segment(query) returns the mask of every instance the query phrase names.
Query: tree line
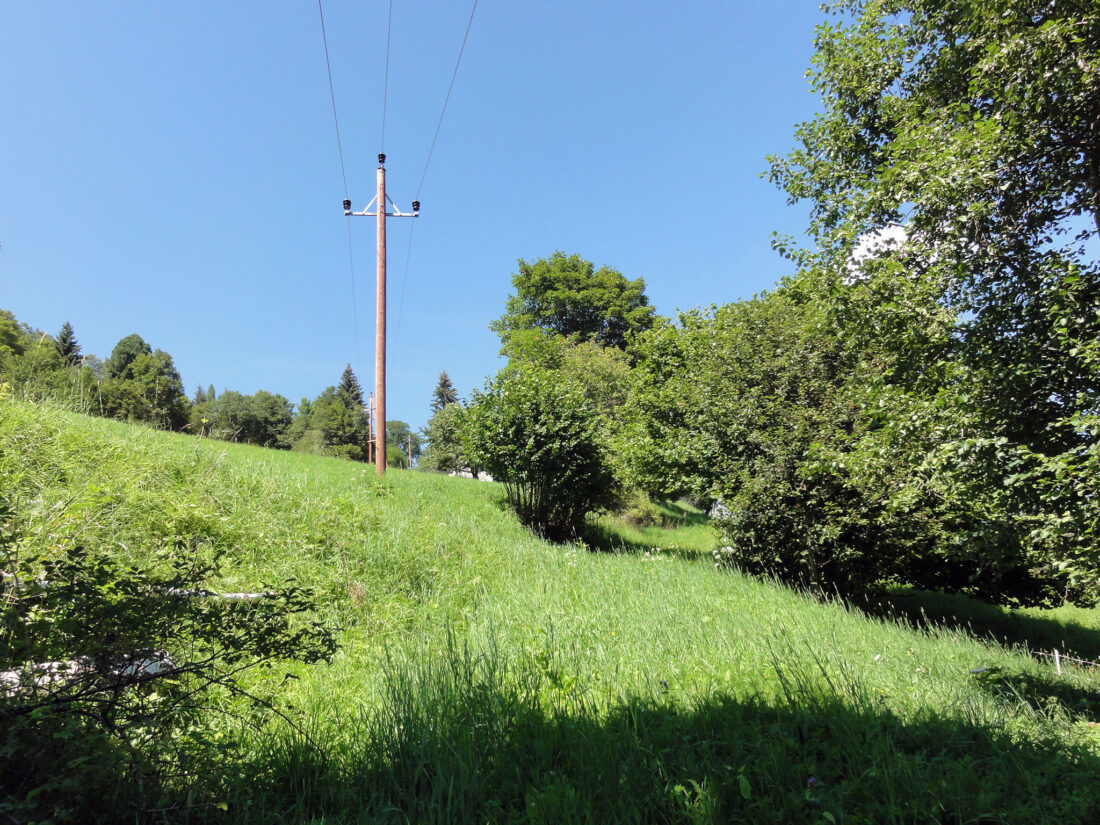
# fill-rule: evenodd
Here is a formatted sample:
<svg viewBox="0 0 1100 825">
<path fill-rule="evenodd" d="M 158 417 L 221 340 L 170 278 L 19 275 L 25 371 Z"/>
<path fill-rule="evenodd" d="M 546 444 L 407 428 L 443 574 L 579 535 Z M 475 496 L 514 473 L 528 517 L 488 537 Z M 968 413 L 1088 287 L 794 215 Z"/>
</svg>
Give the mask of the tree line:
<svg viewBox="0 0 1100 825">
<path fill-rule="evenodd" d="M 0 309 L 0 381 L 27 398 L 61 400 L 88 414 L 144 424 L 171 431 L 188 432 L 203 437 L 364 461 L 370 452 L 370 429 L 363 391 L 350 365 L 346 366 L 337 384 L 327 388 L 315 398 L 303 398 L 296 406 L 282 395 L 262 390 L 250 394 L 199 386 L 189 399 L 170 353 L 154 348 L 136 333 L 121 338 L 105 360 L 83 352 L 69 321 L 53 337 L 18 320 L 12 312 Z M 416 458 L 421 451 L 421 437 L 403 421 L 387 421 L 387 452 L 391 465 L 405 467 Z"/>
</svg>

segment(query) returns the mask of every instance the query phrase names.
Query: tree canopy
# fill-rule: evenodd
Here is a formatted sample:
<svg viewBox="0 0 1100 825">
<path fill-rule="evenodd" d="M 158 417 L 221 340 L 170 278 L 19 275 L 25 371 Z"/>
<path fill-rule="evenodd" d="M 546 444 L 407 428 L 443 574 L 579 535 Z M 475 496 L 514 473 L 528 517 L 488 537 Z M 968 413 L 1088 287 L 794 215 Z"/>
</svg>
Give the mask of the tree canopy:
<svg viewBox="0 0 1100 825">
<path fill-rule="evenodd" d="M 654 322 L 654 308 L 649 304 L 643 279 L 628 280 L 617 270 L 605 266 L 596 270 L 594 264 L 575 254 L 569 255 L 557 250 L 552 256 L 529 263 L 520 258 L 518 271 L 511 280 L 517 292 L 509 298 L 504 315 L 491 324 L 491 329 L 499 334 L 507 349 L 511 335 L 518 331 L 539 329 L 585 342 L 591 340 L 603 346 L 625 349 L 629 335 L 650 328 Z"/>
<path fill-rule="evenodd" d="M 112 379 L 126 380 L 134 377 L 130 366 L 139 355 L 152 355 L 152 347 L 137 333 L 126 336 L 117 343 L 106 363 L 108 377 Z"/>
<path fill-rule="evenodd" d="M 819 27 L 811 79 L 823 100 L 822 114 L 797 128 L 799 146 L 785 158 L 773 158 L 771 176 L 794 200 L 810 200 L 813 249 L 798 250 L 787 239 L 777 242 L 801 267 L 797 280 L 823 312 L 817 326 L 835 335 L 859 379 L 836 390 L 854 412 L 849 438 L 812 442 L 793 456 L 807 490 L 848 478 L 859 499 L 832 496 L 815 518 L 834 527 L 859 514 L 853 501 L 876 501 L 878 525 L 905 526 L 911 560 L 906 573 L 927 587 L 962 590 L 996 601 L 1053 605 L 1064 599 L 1091 605 L 1100 593 L 1100 458 L 1098 445 L 1100 394 L 1100 275 L 1095 254 L 1100 186 L 1100 15 L 1094 3 L 966 2 L 959 0 L 851 0 L 833 5 L 838 21 Z"/>
</svg>

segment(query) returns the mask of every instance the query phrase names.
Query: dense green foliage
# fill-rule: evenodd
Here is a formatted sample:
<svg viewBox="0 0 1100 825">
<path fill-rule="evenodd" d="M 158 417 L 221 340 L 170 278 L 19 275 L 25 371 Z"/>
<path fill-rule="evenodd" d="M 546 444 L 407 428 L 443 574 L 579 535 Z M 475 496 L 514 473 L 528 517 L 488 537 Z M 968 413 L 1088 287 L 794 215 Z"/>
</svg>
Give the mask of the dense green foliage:
<svg viewBox="0 0 1100 825">
<path fill-rule="evenodd" d="M 558 251 L 548 258 L 529 263 L 521 259 L 512 280 L 517 293 L 508 299 L 505 314 L 490 326 L 500 335 L 507 351 L 512 333 L 537 329 L 582 341 L 594 341 L 602 346 L 625 348 L 630 335 L 649 328 L 654 324 L 654 308 L 649 305 L 643 278 L 628 280 L 618 271 L 608 267 L 596 269 L 592 263 L 575 254 L 571 255 Z"/>
<path fill-rule="evenodd" d="M 388 419 L 386 423 L 386 443 L 395 447 L 404 455 L 404 466 L 408 467 L 410 458 L 415 461 L 422 453 L 422 446 L 420 434 L 412 431 L 408 423 L 394 419 Z"/>
<path fill-rule="evenodd" d="M 117 346 L 107 363 L 109 373 L 116 369 L 112 380 L 105 381 L 99 387 L 96 401 L 105 417 L 149 423 L 160 429 L 180 430 L 188 421 L 188 403 L 181 378 L 170 355 L 159 349 L 150 353 L 140 352 L 127 362 L 125 352 L 116 360 L 119 350 Z M 117 366 L 125 360 L 125 367 Z"/>
<path fill-rule="evenodd" d="M 112 379 L 123 380 L 134 377 L 131 366 L 140 355 L 152 355 L 152 348 L 141 336 L 135 333 L 127 336 L 120 340 L 114 347 L 110 356 L 105 363 L 107 377 Z"/>
<path fill-rule="evenodd" d="M 506 485 L 508 500 L 522 522 L 557 541 L 578 536 L 587 513 L 612 505 L 615 495 L 614 478 L 608 463 L 602 420 L 577 383 L 565 380 L 562 374 L 529 365 L 505 371 L 486 384 L 484 391 L 475 391 L 464 417 L 462 435 L 466 451 L 472 462 Z"/>
<path fill-rule="evenodd" d="M 472 466 L 466 454 L 461 437 L 461 430 L 465 409 L 460 403 L 449 404 L 435 413 L 430 420 L 424 434 L 427 444 L 418 463 L 418 469 L 447 473 L 469 470 Z"/>
<path fill-rule="evenodd" d="M 66 321 L 63 325 L 56 338 L 56 348 L 67 366 L 71 367 L 77 365 L 80 359 L 81 348 L 76 338 L 70 322 Z"/>
<path fill-rule="evenodd" d="M 289 448 L 288 434 L 293 418 L 293 407 L 286 397 L 261 390 L 252 395 L 243 395 L 234 391 L 226 391 L 212 400 L 207 400 L 207 393 L 200 386 L 190 410 L 190 430 L 214 438 L 278 448 Z"/>
<path fill-rule="evenodd" d="M 772 175 L 794 199 L 811 200 L 811 230 L 818 249 L 790 252 L 801 267 L 798 287 L 823 308 L 821 327 L 845 356 L 855 378 L 843 392 L 851 406 L 849 443 L 838 448 L 828 438 L 796 452 L 810 491 L 818 484 L 836 489 L 825 497 L 832 511 L 814 518 L 818 528 L 835 534 L 849 521 L 872 515 L 879 529 L 900 529 L 892 556 L 911 556 L 900 578 L 998 601 L 1055 604 L 1065 599 L 1092 605 L 1099 595 L 1096 409 L 1100 406 L 1100 268 L 1087 249 L 1095 234 L 1097 194 L 1094 90 L 1100 70 L 1095 58 L 1100 19 L 1090 4 L 963 4 L 931 2 L 840 3 L 841 22 L 819 28 L 813 80 L 824 101 L 824 113 L 799 128 L 800 149 L 773 161 Z M 854 483 L 862 494 L 853 500 L 842 492 Z M 896 576 L 881 560 L 883 580 Z M 865 508 L 868 493 L 879 512 Z M 745 552 L 734 543 L 733 559 Z"/>
</svg>

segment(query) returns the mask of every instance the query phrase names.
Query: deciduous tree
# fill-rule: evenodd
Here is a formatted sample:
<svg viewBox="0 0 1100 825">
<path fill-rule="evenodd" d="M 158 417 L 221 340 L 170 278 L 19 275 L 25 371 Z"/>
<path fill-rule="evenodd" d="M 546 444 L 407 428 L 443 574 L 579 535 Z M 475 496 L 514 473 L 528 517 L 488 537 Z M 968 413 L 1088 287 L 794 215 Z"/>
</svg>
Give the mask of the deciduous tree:
<svg viewBox="0 0 1100 825">
<path fill-rule="evenodd" d="M 557 251 L 549 258 L 529 263 L 521 259 L 518 272 L 512 278 L 516 292 L 507 302 L 505 314 L 490 325 L 500 335 L 507 351 L 510 335 L 516 331 L 540 329 L 581 341 L 594 341 L 603 346 L 625 349 L 629 335 L 649 328 L 654 323 L 654 309 L 648 302 L 643 278 L 629 280 L 616 270 L 606 266 L 596 270 L 593 264 L 579 256 Z"/>
</svg>

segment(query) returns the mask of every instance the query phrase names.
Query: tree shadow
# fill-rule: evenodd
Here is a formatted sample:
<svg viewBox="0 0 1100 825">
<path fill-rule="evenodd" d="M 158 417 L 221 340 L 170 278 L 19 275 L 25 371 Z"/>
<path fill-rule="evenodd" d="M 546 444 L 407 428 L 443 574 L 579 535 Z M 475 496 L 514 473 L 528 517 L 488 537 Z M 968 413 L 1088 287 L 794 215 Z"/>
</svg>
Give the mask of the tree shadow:
<svg viewBox="0 0 1100 825">
<path fill-rule="evenodd" d="M 1001 645 L 1019 645 L 1029 649 L 1049 652 L 1056 649 L 1064 654 L 1091 661 L 1100 661 L 1100 629 L 1081 624 L 1063 615 L 1038 615 L 999 607 L 960 595 L 912 590 L 897 590 L 880 597 L 870 598 L 856 604 L 860 609 L 877 616 L 904 621 L 922 629 L 937 626 L 962 630 L 979 639 Z"/>
<path fill-rule="evenodd" d="M 280 821 L 469 822 L 839 823 L 844 822 L 1088 822 L 1100 816 L 1099 756 L 1084 746 L 1032 741 L 997 726 L 986 727 L 929 711 L 916 720 L 902 720 L 880 702 L 815 694 L 770 701 L 713 695 L 704 700 L 677 701 L 677 685 L 664 683 L 654 696 L 620 700 L 600 711 L 566 680 L 498 676 L 461 665 L 437 668 L 428 682 L 402 676 L 386 707 L 351 722 L 344 741 L 324 751 L 299 739 L 284 738 L 232 781 L 249 792 L 231 803 L 229 815 L 236 822 L 261 821 L 266 811 L 279 811 Z"/>
<path fill-rule="evenodd" d="M 978 684 L 991 695 L 1002 700 L 1011 706 L 1024 705 L 1039 713 L 1060 711 L 1094 720 L 1100 717 L 1100 689 L 1087 685 L 1076 684 L 1046 673 L 1034 673 L 1007 670 L 999 667 L 990 667 L 974 674 Z"/>
<path fill-rule="evenodd" d="M 588 521 L 580 538 L 589 549 L 600 552 L 613 553 L 639 554 L 653 551 L 657 545 L 653 542 L 632 538 L 623 534 L 611 526 L 597 521 Z"/>
<path fill-rule="evenodd" d="M 691 560 L 710 559 L 711 553 L 688 547 L 677 546 L 675 534 L 653 538 L 642 535 L 633 536 L 612 525 L 597 521 L 589 521 L 586 525 L 580 539 L 591 550 L 605 553 L 634 554 L 657 553 Z"/>
</svg>

